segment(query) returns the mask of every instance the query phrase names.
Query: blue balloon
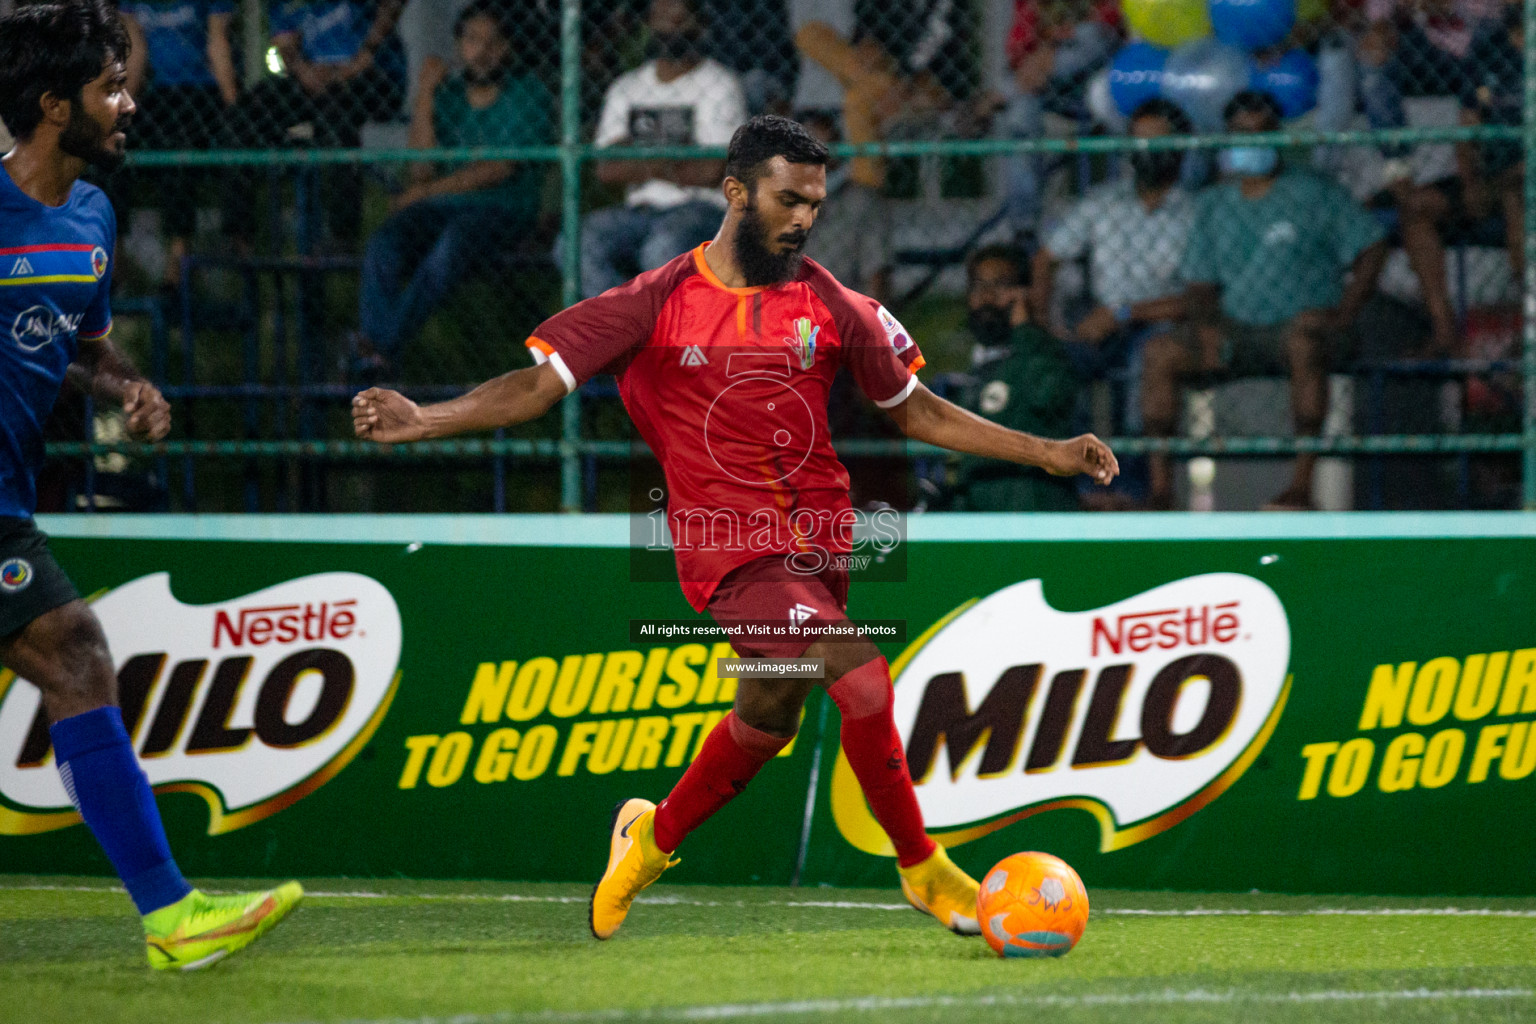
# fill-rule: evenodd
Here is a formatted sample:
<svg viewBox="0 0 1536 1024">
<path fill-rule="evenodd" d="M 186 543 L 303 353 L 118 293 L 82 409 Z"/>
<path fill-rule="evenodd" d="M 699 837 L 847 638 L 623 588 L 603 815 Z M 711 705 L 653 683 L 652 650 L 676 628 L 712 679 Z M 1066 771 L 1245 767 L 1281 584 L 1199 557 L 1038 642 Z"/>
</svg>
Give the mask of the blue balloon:
<svg viewBox="0 0 1536 1024">
<path fill-rule="evenodd" d="M 1209 0 L 1209 11 L 1214 35 L 1221 42 L 1248 51 L 1269 48 L 1279 44 L 1288 36 L 1296 19 L 1296 0 Z"/>
<path fill-rule="evenodd" d="M 1120 113 L 1129 117 L 1144 101 L 1160 96 L 1164 68 L 1169 56 L 1168 51 L 1144 42 L 1133 42 L 1126 45 L 1116 54 L 1109 71 L 1109 86 L 1111 95 Z"/>
<path fill-rule="evenodd" d="M 1319 71 L 1314 58 L 1305 51 L 1300 49 L 1287 52 L 1274 66 L 1254 68 L 1252 88 L 1274 96 L 1286 118 L 1297 117 L 1311 110 L 1317 103 L 1319 83 Z"/>
<path fill-rule="evenodd" d="M 1249 87 L 1252 71 L 1251 61 L 1242 51 L 1212 39 L 1203 39 L 1181 46 L 1170 54 L 1164 69 L 1162 84 L 1162 96 L 1182 107 L 1198 132 L 1218 132 L 1223 126 L 1223 112 L 1226 105 L 1238 92 Z"/>
</svg>

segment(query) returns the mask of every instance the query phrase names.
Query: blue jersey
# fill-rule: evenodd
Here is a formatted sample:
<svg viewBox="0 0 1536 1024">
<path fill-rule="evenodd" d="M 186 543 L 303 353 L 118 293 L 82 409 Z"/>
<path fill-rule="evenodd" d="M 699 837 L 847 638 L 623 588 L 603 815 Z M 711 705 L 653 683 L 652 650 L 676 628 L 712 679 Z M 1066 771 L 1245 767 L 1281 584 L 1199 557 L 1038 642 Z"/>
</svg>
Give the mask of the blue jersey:
<svg viewBox="0 0 1536 1024">
<path fill-rule="evenodd" d="M 216 82 L 207 58 L 208 23 L 210 16 L 233 13 L 231 0 L 122 0 L 119 9 L 137 20 L 145 34 L 153 80 L 156 86 L 212 85 Z"/>
<path fill-rule="evenodd" d="M 0 162 L 0 517 L 31 517 L 36 507 L 35 478 L 44 458 L 43 425 L 59 395 L 69 365 L 76 357 L 80 338 L 101 338 L 111 330 L 109 261 L 114 248 L 116 225 L 111 205 L 99 188 L 76 182 L 65 205 L 52 208 L 21 192 Z"/>
<path fill-rule="evenodd" d="M 372 26 L 377 10 L 375 0 L 278 0 L 269 11 L 271 35 L 297 34 L 301 50 L 308 61 L 321 64 L 344 63 L 359 52 Z M 392 32 L 374 55 L 375 64 L 393 77 L 402 77 L 404 68 L 404 54 L 398 35 Z"/>
</svg>

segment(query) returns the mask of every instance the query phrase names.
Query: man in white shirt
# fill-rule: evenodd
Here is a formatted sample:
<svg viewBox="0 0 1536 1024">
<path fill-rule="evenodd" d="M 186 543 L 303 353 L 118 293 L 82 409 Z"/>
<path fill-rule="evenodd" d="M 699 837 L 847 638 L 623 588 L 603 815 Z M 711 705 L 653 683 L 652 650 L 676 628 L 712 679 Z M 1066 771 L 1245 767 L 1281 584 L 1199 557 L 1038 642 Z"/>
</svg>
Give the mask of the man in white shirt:
<svg viewBox="0 0 1536 1024">
<path fill-rule="evenodd" d="M 1046 234 L 1044 245 L 1035 253 L 1033 270 L 1035 307 L 1042 311 L 1053 309 L 1054 270 L 1060 261 L 1088 258 L 1092 309 L 1069 326 L 1065 336 L 1098 347 L 1117 335 L 1183 318 L 1183 282 L 1177 277 L 1194 216 L 1193 202 L 1178 186 L 1182 153 L 1173 149 L 1132 154 L 1133 179 L 1113 181 L 1088 193 L 1074 205 L 1060 223 Z M 1190 132 L 1189 123 L 1182 110 L 1164 99 L 1147 100 L 1133 113 L 1130 128 L 1134 138 L 1153 138 Z"/>
<path fill-rule="evenodd" d="M 606 93 L 595 140 L 597 147 L 678 145 L 727 146 L 735 129 L 746 120 L 746 107 L 738 77 L 716 61 L 701 56 L 704 29 L 695 0 L 652 0 L 647 23 L 652 59 L 614 81 Z M 596 210 L 585 218 L 582 231 L 582 290 L 589 298 L 625 282 L 637 272 L 653 269 L 714 236 L 726 202 L 718 186 L 723 173 L 723 160 L 598 160 L 596 173 L 600 182 L 626 185 L 626 205 Z"/>
</svg>

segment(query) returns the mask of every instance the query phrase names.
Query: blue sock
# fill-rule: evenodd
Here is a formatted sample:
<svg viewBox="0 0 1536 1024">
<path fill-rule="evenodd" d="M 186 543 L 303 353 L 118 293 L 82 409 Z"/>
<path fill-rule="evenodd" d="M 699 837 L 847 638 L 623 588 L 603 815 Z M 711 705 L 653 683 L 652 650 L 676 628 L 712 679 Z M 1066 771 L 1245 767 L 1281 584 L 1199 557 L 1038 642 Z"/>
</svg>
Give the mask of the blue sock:
<svg viewBox="0 0 1536 1024">
<path fill-rule="evenodd" d="M 184 898 L 192 890 L 174 862 L 149 782 L 137 760 L 117 706 L 106 706 L 53 723 L 50 730 L 59 770 L 67 792 L 121 878 L 142 916 Z"/>
</svg>

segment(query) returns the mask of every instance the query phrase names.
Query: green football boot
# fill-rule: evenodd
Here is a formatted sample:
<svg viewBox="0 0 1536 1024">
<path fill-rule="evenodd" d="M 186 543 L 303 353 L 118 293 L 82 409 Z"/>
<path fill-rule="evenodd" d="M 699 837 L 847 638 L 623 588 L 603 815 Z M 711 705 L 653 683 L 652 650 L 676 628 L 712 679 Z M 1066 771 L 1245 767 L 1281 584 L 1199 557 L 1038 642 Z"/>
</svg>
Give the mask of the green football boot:
<svg viewBox="0 0 1536 1024">
<path fill-rule="evenodd" d="M 243 948 L 272 928 L 302 899 L 304 889 L 296 882 L 290 882 L 272 890 L 228 895 L 209 895 L 195 889 L 180 901 L 144 916 L 147 955 L 151 967 L 160 970 L 196 970 L 206 967 Z"/>
</svg>

